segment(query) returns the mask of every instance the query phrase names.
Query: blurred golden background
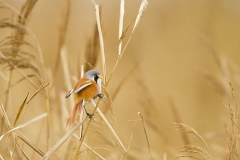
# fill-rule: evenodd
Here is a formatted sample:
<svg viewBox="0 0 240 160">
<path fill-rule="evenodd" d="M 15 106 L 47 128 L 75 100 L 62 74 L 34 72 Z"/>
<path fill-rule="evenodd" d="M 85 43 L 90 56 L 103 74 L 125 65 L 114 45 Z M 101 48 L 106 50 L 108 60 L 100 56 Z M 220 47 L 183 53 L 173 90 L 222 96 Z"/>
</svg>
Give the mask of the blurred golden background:
<svg viewBox="0 0 240 160">
<path fill-rule="evenodd" d="M 149 0 L 147 8 L 126 50 L 115 71 L 107 89 L 111 97 L 116 93 L 113 103 L 114 114 L 107 111 L 106 114 L 109 120 L 116 119 L 118 134 L 123 143 L 127 148 L 132 133 L 134 133 L 128 159 L 148 158 L 148 147 L 142 123 L 138 122 L 134 131 L 134 120 L 140 119 L 139 112 L 143 115 L 147 131 L 153 159 L 172 159 L 182 154 L 177 147 L 184 145 L 187 140 L 191 144 L 203 147 L 211 153 L 214 158 L 219 159 L 224 157 L 224 151 L 227 137 L 225 124 L 230 125 L 229 113 L 225 105 L 232 104 L 231 88 L 229 82 L 233 85 L 236 107 L 240 102 L 240 81 L 239 76 L 240 54 L 240 2 L 223 0 L 197 0 L 193 1 L 187 0 L 179 1 L 167 0 Z M 80 75 L 80 66 L 85 63 L 85 54 L 88 41 L 93 37 L 96 20 L 94 6 L 91 1 L 70 1 L 70 11 L 65 40 L 65 48 L 70 75 L 74 77 L 65 77 L 61 60 L 58 70 L 54 72 L 59 42 L 59 34 L 69 1 L 60 0 L 56 1 L 38 0 L 34 6 L 27 24 L 30 40 L 35 47 L 40 46 L 43 59 L 43 69 L 41 82 L 49 82 L 49 88 L 55 88 L 49 90 L 50 100 L 50 112 L 49 149 L 70 129 L 64 127 L 68 114 L 60 107 L 64 102 L 67 112 L 72 108 L 71 103 L 63 97 L 70 89 L 65 82 L 65 78 L 71 79 L 72 86 Z M 120 1 L 112 1 L 100 0 L 95 2 L 101 6 L 101 22 L 103 33 L 108 78 L 118 57 L 118 33 Z M 5 105 L 10 122 L 12 123 L 28 92 L 32 95 L 37 90 L 25 80 L 11 88 L 9 101 L 6 103 L 7 80 L 0 76 L 0 102 Z M 45 119 L 30 125 L 20 130 L 40 148 L 43 152 L 47 152 L 46 141 L 47 132 L 46 127 L 47 123 Z M 44 94 L 39 93 L 28 105 L 23 122 L 27 121 L 46 111 Z M 94 144 L 94 133 L 90 133 L 85 140 L 107 159 L 121 159 L 121 156 L 115 156 L 111 150 L 103 149 L 107 145 L 101 137 L 97 140 L 98 144 Z M 141 0 L 125 1 L 124 29 L 137 16 Z M 180 131 L 176 131 L 173 122 L 180 122 L 192 127 L 204 138 L 210 149 L 208 150 L 203 142 L 191 134 L 183 134 L 188 137 L 184 140 Z M 70 148 L 66 145 L 61 146 L 51 159 L 61 159 L 69 152 L 69 160 L 79 141 L 75 140 Z M 0 154 L 5 159 L 9 158 L 13 143 L 5 137 L 0 143 Z M 20 13 L 24 0 L 5 0 L 0 3 L 6 3 Z M 0 19 L 17 18 L 8 9 L 0 8 Z M 2 40 L 12 32 L 1 27 L 0 34 Z M 102 65 L 100 51 L 96 67 L 102 74 Z M 90 159 L 97 159 L 95 155 L 82 152 L 80 156 Z M 22 77 L 14 70 L 12 79 L 13 83 L 18 81 Z M 1 65 L 1 73 L 7 77 L 10 71 Z M 31 147 L 23 147 L 29 155 L 33 155 Z M 100 109 L 109 109 L 104 102 L 100 102 Z M 15 158 L 22 157 L 21 153 L 17 153 Z M 36 54 L 36 59 L 41 60 L 40 56 Z M 3 129 L 1 134 L 5 133 L 8 129 Z M 131 31 L 128 31 L 126 37 L 130 36 Z M 127 38 L 125 38 L 122 45 L 126 44 Z M 121 84 L 119 92 L 115 91 Z M 37 154 L 32 157 L 41 158 Z M 127 79 L 122 83 L 123 78 Z"/>
</svg>

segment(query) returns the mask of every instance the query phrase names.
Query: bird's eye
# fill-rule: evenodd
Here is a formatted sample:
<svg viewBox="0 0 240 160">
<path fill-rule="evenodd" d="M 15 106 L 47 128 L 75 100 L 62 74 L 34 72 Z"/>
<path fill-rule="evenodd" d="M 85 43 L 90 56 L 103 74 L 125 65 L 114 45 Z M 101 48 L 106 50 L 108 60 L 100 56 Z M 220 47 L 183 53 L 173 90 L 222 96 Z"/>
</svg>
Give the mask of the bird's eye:
<svg viewBox="0 0 240 160">
<path fill-rule="evenodd" d="M 94 75 L 94 80 L 97 84 L 98 76 L 97 75 Z"/>
</svg>

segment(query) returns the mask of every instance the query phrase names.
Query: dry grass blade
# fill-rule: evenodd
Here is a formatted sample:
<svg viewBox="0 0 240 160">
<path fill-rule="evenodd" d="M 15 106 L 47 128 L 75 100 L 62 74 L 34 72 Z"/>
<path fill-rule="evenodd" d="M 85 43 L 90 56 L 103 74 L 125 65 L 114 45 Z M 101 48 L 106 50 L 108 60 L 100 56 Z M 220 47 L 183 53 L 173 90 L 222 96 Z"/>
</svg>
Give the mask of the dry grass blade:
<svg viewBox="0 0 240 160">
<path fill-rule="evenodd" d="M 2 134 L 4 125 L 4 120 L 5 120 L 7 124 L 7 128 L 8 126 L 12 126 L 11 125 L 6 112 L 4 107 L 0 101 L 0 105 L 1 111 L 3 115 L 3 117 L 1 119 L 1 125 L 0 130 L 0 134 Z"/>
<path fill-rule="evenodd" d="M 84 147 L 85 146 L 97 156 L 101 159 L 104 160 L 106 160 L 98 153 L 85 143 L 83 142 Z M 73 134 L 73 136 L 79 140 L 80 139 L 77 135 Z"/>
<path fill-rule="evenodd" d="M 100 47 L 99 38 L 98 28 L 97 23 L 94 28 L 94 33 L 93 38 L 89 39 L 86 46 L 85 57 L 86 62 L 84 66 L 84 71 L 86 72 L 91 69 L 95 67 L 99 56 Z"/>
<path fill-rule="evenodd" d="M 49 83 L 45 84 L 45 80 L 40 87 L 38 89 L 33 95 L 27 102 L 28 105 L 30 101 L 42 90 L 49 85 Z"/>
<path fill-rule="evenodd" d="M 0 75 L 4 80 L 5 81 L 8 83 L 8 78 L 4 75 L 2 71 L 0 71 Z"/>
<path fill-rule="evenodd" d="M 141 17 L 142 17 L 143 13 L 146 9 L 148 4 L 148 1 L 146 0 L 142 0 L 139 10 L 138 14 L 139 12 L 139 14 L 137 16 L 133 29 L 132 33 L 134 31 L 137 26 L 139 22 Z"/>
<path fill-rule="evenodd" d="M 10 133 L 21 128 L 23 128 L 31 124 L 32 123 L 42 119 L 43 118 L 47 116 L 47 114 L 45 113 L 42 114 L 36 117 L 25 123 L 13 128 L 1 136 L 0 137 L 0 142 L 1 140 L 5 135 Z"/>
<path fill-rule="evenodd" d="M 127 27 L 123 30 L 119 38 L 118 45 L 119 49 L 121 46 L 120 46 L 122 43 L 123 39 L 124 39 L 129 28 L 136 18 L 135 16 L 134 20 L 133 18 L 130 23 L 128 23 Z M 121 56 L 121 52 L 120 51 L 119 56 Z M 120 50 L 121 50 L 121 49 L 120 48 Z"/>
<path fill-rule="evenodd" d="M 129 78 L 136 69 L 137 68 L 138 68 L 140 63 L 138 61 L 133 67 L 126 75 L 127 76 L 124 76 L 120 82 L 119 81 L 118 86 L 114 89 L 114 93 L 113 91 L 111 98 L 112 96 L 112 100 L 114 100 L 119 92 L 121 88 L 123 88 L 124 83 L 126 83 L 127 82 Z"/>
<path fill-rule="evenodd" d="M 139 23 L 141 18 L 147 7 L 148 2 L 147 0 L 143 0 L 140 6 L 138 15 L 137 15 L 134 27 L 133 28 L 132 32 L 127 41 L 124 47 L 119 55 L 120 55 L 115 63 L 115 64 L 106 83 L 105 87 L 107 87 L 111 79 L 113 74 L 115 71 L 120 60 L 124 54 L 127 47 L 130 42 L 133 35 Z M 126 34 L 124 33 L 124 35 L 122 34 L 123 35 L 119 38 L 122 39 L 123 39 L 123 37 L 121 37 L 125 35 Z M 124 31 L 123 32 L 127 32 L 125 31 Z"/>
<path fill-rule="evenodd" d="M 179 156 L 173 159 L 176 160 L 174 159 L 185 158 L 189 158 L 199 160 L 205 160 L 201 158 L 196 156 L 190 155 L 186 156 Z"/>
<path fill-rule="evenodd" d="M 0 101 L 0 105 L 1 111 L 2 112 L 4 117 L 6 121 L 8 126 L 12 126 L 11 125 L 6 112 L 4 108 L 4 107 Z"/>
<path fill-rule="evenodd" d="M 63 46 L 61 49 L 61 55 L 60 53 L 61 59 L 61 63 L 62 61 L 61 65 L 62 63 L 63 72 L 65 76 L 64 75 L 64 80 L 67 88 L 71 88 L 72 86 L 72 85 L 70 80 L 71 79 L 66 77 L 71 77 L 70 72 L 69 74 L 68 56 L 68 52 L 66 46 Z"/>
<path fill-rule="evenodd" d="M 19 131 L 18 130 L 14 130 L 13 133 L 16 135 L 22 140 L 30 147 L 35 151 L 41 156 L 45 155 L 44 154 L 33 142 L 28 139 L 28 137 L 23 134 Z M 11 129 L 13 129 L 13 127 L 8 127 Z"/>
<path fill-rule="evenodd" d="M 136 19 L 132 32 L 132 34 L 133 34 L 137 26 L 140 21 L 141 16 L 142 18 L 143 13 L 145 10 L 147 6 L 148 2 L 147 0 L 142 0 L 142 2 L 140 6 L 139 11 L 136 17 L 131 20 L 131 21 L 124 30 L 125 31 L 120 30 L 122 31 L 119 36 L 119 40 L 118 44 L 119 46 L 122 42 L 122 41 L 124 38 L 130 26 L 134 21 Z M 121 8 L 122 6 L 123 5 L 125 4 L 121 4 Z M 120 57 L 121 53 L 121 51 L 119 54 Z M 122 11 L 122 8 L 119 10 Z"/>
<path fill-rule="evenodd" d="M 24 156 L 27 160 L 31 160 L 24 150 L 20 147 L 18 143 L 17 144 L 16 142 L 17 146 L 23 154 Z"/>
<path fill-rule="evenodd" d="M 71 136 L 72 136 L 75 131 L 86 121 L 88 117 L 87 117 L 80 123 L 79 123 L 74 127 L 66 134 L 50 149 L 47 153 L 43 155 L 42 160 L 46 160 L 50 158 L 63 143 Z"/>
<path fill-rule="evenodd" d="M 24 77 L 20 79 L 19 80 L 12 84 L 11 83 L 11 88 L 12 88 L 18 84 L 21 84 L 19 83 L 25 80 L 25 77 Z M 30 78 L 37 77 L 35 75 L 31 74 L 30 75 L 26 75 L 26 77 Z"/>
<path fill-rule="evenodd" d="M 146 0 L 142 0 L 139 10 L 138 14 L 137 15 L 135 23 L 130 36 L 129 37 L 126 44 L 123 49 L 121 54 L 119 55 L 122 55 L 118 58 L 121 58 L 125 52 L 126 49 L 136 29 L 136 28 L 140 22 L 140 20 L 147 7 L 148 3 L 148 1 Z"/>
<path fill-rule="evenodd" d="M 174 123 L 176 128 L 176 130 L 178 130 L 186 133 L 190 133 L 194 135 L 198 138 L 203 142 L 204 142 L 204 143 L 208 149 L 209 151 L 209 147 L 204 139 L 191 127 L 190 127 L 185 124 L 181 123 Z"/>
<path fill-rule="evenodd" d="M 118 56 L 120 56 L 122 47 L 122 41 L 121 36 L 122 38 L 121 34 L 122 36 L 123 26 L 124 14 L 125 10 L 124 12 L 125 8 L 124 10 L 125 1 L 123 0 L 121 0 L 120 3 L 120 11 L 119 26 L 119 37 L 118 52 Z M 120 40 L 121 38 L 121 42 Z"/>
<path fill-rule="evenodd" d="M 27 0 L 26 2 L 21 9 L 21 15 L 22 15 L 24 16 L 19 16 L 18 19 L 19 23 L 24 25 L 26 24 L 29 17 L 35 5 L 38 0 Z"/>
<path fill-rule="evenodd" d="M 168 142 L 168 137 L 165 132 L 165 128 L 162 121 L 161 116 L 158 115 L 162 115 L 161 114 L 158 109 L 158 105 L 155 103 L 154 94 L 153 96 L 148 87 L 148 86 L 142 76 L 139 77 L 139 71 L 138 71 L 136 76 L 134 76 L 135 81 L 137 85 L 136 88 L 137 91 L 140 96 L 138 98 L 139 105 L 141 106 L 144 112 L 144 114 L 148 117 L 152 117 L 145 119 L 145 120 L 149 127 L 150 125 L 151 129 L 153 129 L 155 133 L 157 133 L 162 140 L 167 144 Z M 142 98 L 143 97 L 145 98 Z M 149 107 L 146 107 L 147 106 Z"/>
<path fill-rule="evenodd" d="M 136 127 L 138 121 L 136 120 L 133 128 L 129 142 L 127 150 L 125 155 L 123 156 L 125 156 L 124 160 L 128 158 L 127 157 L 129 153 L 130 148 L 132 141 L 135 131 Z"/>
<path fill-rule="evenodd" d="M 138 114 L 141 118 L 142 123 L 143 127 L 147 142 L 148 146 L 148 153 L 152 160 L 152 155 L 150 146 L 149 137 L 147 133 L 145 122 L 141 113 L 142 112 L 138 112 Z"/>
<path fill-rule="evenodd" d="M 124 150 L 126 152 L 127 151 L 119 137 L 111 125 L 105 117 L 99 108 L 97 108 L 97 112 L 98 112 L 100 116 L 104 121 L 114 136 L 117 140 Z M 92 101 L 93 102 L 95 107 L 96 107 L 96 104 Z"/>
<path fill-rule="evenodd" d="M 104 86 L 106 83 L 106 66 L 105 57 L 104 44 L 102 32 L 100 19 L 99 12 L 99 6 L 95 4 L 95 2 L 96 1 L 92 0 L 93 3 L 95 8 L 96 19 L 98 28 L 99 37 L 100 47 L 102 60 L 103 74 L 104 79 L 103 80 Z"/>
<path fill-rule="evenodd" d="M 107 130 L 101 125 L 99 124 L 103 124 L 101 122 L 98 124 L 94 124 L 96 123 L 91 124 L 94 126 L 94 129 L 91 129 L 91 132 L 98 133 L 96 134 L 101 135 L 102 139 L 104 139 L 104 141 L 107 141 L 113 145 L 114 145 L 114 146 L 116 150 L 118 146 L 116 144 L 113 137 L 112 138 L 111 133 L 107 132 Z"/>
<path fill-rule="evenodd" d="M 29 91 L 28 93 L 22 104 L 19 109 L 17 114 L 13 123 L 13 126 L 15 126 L 18 120 L 25 105 L 27 101 L 29 96 Z"/>
<path fill-rule="evenodd" d="M 68 27 L 70 14 L 71 6 L 71 0 L 67 0 L 66 3 L 67 1 L 67 7 L 65 12 L 63 16 L 63 20 L 60 27 L 59 31 L 59 35 L 57 51 L 57 55 L 54 71 L 54 76 L 52 77 L 56 77 L 57 70 L 59 66 L 60 56 L 60 55 L 62 51 L 62 47 L 63 49 L 66 40 L 66 36 Z"/>
<path fill-rule="evenodd" d="M 98 105 L 100 101 L 100 99 L 99 99 L 95 107 L 91 117 L 90 118 L 89 116 L 90 120 L 87 125 L 85 129 L 85 131 L 82 136 L 82 138 L 81 138 L 79 143 L 75 151 L 72 159 L 75 160 L 76 160 L 81 146 L 86 135 L 92 121 L 91 121 L 97 109 Z"/>
</svg>

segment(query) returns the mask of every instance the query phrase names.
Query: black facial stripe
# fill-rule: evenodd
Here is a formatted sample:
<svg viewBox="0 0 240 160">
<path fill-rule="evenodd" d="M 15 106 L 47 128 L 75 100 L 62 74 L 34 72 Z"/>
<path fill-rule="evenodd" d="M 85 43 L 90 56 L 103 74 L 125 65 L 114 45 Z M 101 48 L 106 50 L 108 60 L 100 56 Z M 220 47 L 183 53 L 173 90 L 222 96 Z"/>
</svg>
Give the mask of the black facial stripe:
<svg viewBox="0 0 240 160">
<path fill-rule="evenodd" d="M 94 75 L 94 80 L 97 84 L 98 76 L 97 75 Z"/>
</svg>

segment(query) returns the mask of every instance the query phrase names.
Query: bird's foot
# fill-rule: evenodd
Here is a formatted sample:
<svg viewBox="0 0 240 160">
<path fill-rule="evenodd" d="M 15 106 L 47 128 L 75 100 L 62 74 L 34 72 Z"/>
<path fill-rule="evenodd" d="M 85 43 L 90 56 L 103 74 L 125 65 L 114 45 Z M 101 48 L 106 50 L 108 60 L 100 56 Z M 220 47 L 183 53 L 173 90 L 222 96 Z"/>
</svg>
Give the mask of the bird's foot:
<svg viewBox="0 0 240 160">
<path fill-rule="evenodd" d="M 104 98 L 104 94 L 98 94 L 98 97 L 102 99 Z"/>
<path fill-rule="evenodd" d="M 86 112 L 87 116 L 90 118 L 92 118 L 93 114 Z"/>
</svg>

